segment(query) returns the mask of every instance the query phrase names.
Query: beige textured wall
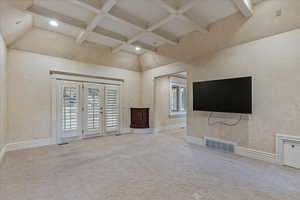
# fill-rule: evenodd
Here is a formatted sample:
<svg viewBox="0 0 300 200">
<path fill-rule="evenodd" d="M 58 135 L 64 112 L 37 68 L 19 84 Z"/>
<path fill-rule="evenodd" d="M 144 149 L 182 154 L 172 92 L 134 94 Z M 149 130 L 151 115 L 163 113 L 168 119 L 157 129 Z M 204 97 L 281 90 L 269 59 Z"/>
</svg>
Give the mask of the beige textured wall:
<svg viewBox="0 0 300 200">
<path fill-rule="evenodd" d="M 167 77 L 163 77 L 155 79 L 155 100 L 154 104 L 156 112 L 155 113 L 154 124 L 154 128 L 162 129 L 169 129 L 177 125 L 185 125 L 186 121 L 186 116 L 170 116 L 169 110 L 170 106 L 170 80 L 168 76 Z M 186 80 L 181 81 L 186 83 Z"/>
<path fill-rule="evenodd" d="M 300 29 L 280 34 L 230 48 L 225 49 L 212 54 L 200 57 L 189 64 L 185 63 L 175 63 L 142 72 L 142 101 L 143 105 L 151 108 L 150 118 L 152 127 L 154 126 L 155 100 L 155 89 L 154 78 L 182 71 L 188 71 L 188 85 L 189 89 L 188 116 L 187 123 L 189 136 L 202 137 L 207 136 L 235 142 L 244 147 L 274 153 L 275 151 L 275 134 L 279 133 L 300 136 L 299 130 L 300 130 L 299 118 L 300 114 L 300 96 L 297 92 L 300 84 L 299 70 L 300 62 L 299 58 L 300 46 Z M 207 122 L 209 113 L 205 112 L 192 112 L 192 81 L 219 79 L 242 76 L 253 76 L 254 80 L 253 87 L 253 114 L 248 117 L 244 117 L 238 126 L 234 127 L 228 127 L 220 125 L 212 126 L 208 126 Z M 218 114 L 217 116 L 222 118 L 216 120 L 234 121 L 240 115 L 228 114 Z"/>
<path fill-rule="evenodd" d="M 151 52 L 147 52 L 139 56 L 140 59 L 142 72 L 143 71 L 149 70 L 153 68 L 170 64 L 176 62 L 176 60 L 175 59 L 163 56 L 161 56 L 158 54 Z"/>
<path fill-rule="evenodd" d="M 6 114 L 7 104 L 6 85 L 6 75 L 7 77 L 6 68 L 6 60 L 7 54 L 6 45 L 1 34 L 0 32 L 0 151 L 1 149 L 5 143 L 6 129 Z"/>
<path fill-rule="evenodd" d="M 238 13 L 221 20 L 208 26 L 209 33 L 204 35 L 199 32 L 194 32 L 187 35 L 180 39 L 178 46 L 166 44 L 158 48 L 158 55 L 156 56 L 152 54 L 146 54 L 140 59 L 144 69 L 149 69 L 166 65 L 165 60 L 172 58 L 178 60 L 185 61 L 200 57 L 225 48 L 231 47 L 277 34 L 300 28 L 300 0 L 266 0 L 254 7 L 254 14 L 251 18 L 247 19 Z M 282 11 L 282 16 L 276 16 L 276 12 L 280 10 Z M 162 58 L 164 56 L 167 58 Z"/>
<path fill-rule="evenodd" d="M 2 6 L 0 2 L 0 31 L 1 31 L 6 42 L 6 44 L 10 45 L 11 44 L 19 38 L 23 36 L 32 26 L 32 16 L 29 14 L 19 10 L 15 8 Z"/>
<path fill-rule="evenodd" d="M 0 0 L 0 7 L 8 7 L 8 6 L 16 8 L 23 10 L 24 8 L 24 10 L 32 6 L 33 2 L 33 0 Z"/>
<path fill-rule="evenodd" d="M 189 87 L 190 91 L 188 121 L 188 135 L 198 137 L 208 136 L 231 141 L 236 142 L 245 147 L 268 152 L 275 152 L 275 134 L 281 133 L 291 135 L 300 136 L 300 95 L 299 91 L 300 79 L 300 61 L 299 57 L 300 47 L 300 29 L 296 30 L 235 47 L 226 49 L 211 55 L 195 60 L 194 65 L 189 74 Z M 192 81 L 208 80 L 236 77 L 253 76 L 253 114 L 249 116 L 249 119 L 243 119 L 239 125 L 233 127 L 229 127 L 221 125 L 209 126 L 207 125 L 208 112 L 192 112 Z M 230 115 L 228 116 L 238 118 L 238 115 Z"/>
<path fill-rule="evenodd" d="M 51 115 L 51 83 L 49 74 L 49 70 L 53 70 L 70 72 L 104 77 L 124 79 L 124 95 L 122 98 L 122 112 L 124 129 L 129 127 L 129 108 L 132 107 L 140 106 L 141 101 L 139 97 L 141 81 L 141 74 L 138 72 L 98 65 L 87 64 L 65 59 L 37 54 L 16 50 L 9 50 L 8 53 L 8 136 L 8 143 L 44 138 L 49 138 L 51 135 L 50 131 Z"/>
<path fill-rule="evenodd" d="M 10 48 L 20 50 L 57 57 L 59 57 L 92 64 L 96 64 L 109 66 L 135 71 L 140 71 L 140 63 L 137 55 L 129 53 L 122 51 L 118 53 L 114 54 L 111 53 L 111 48 L 104 46 L 93 44 L 94 43 L 85 42 L 82 45 L 76 44 L 74 38 L 50 31 L 33 27 L 29 32 L 28 32 L 20 39 L 11 45 Z"/>
</svg>

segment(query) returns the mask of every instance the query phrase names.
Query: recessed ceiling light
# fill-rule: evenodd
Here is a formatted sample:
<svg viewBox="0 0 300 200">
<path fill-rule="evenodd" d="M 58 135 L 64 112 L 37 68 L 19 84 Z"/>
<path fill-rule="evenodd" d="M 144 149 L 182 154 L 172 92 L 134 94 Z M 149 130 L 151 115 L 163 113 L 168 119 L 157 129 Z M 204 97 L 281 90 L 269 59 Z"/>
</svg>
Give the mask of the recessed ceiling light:
<svg viewBox="0 0 300 200">
<path fill-rule="evenodd" d="M 135 48 L 136 51 L 140 51 L 141 49 L 141 47 L 137 46 Z"/>
<path fill-rule="evenodd" d="M 57 21 L 53 20 L 50 20 L 49 24 L 52 26 L 57 27 L 59 25 Z"/>
</svg>

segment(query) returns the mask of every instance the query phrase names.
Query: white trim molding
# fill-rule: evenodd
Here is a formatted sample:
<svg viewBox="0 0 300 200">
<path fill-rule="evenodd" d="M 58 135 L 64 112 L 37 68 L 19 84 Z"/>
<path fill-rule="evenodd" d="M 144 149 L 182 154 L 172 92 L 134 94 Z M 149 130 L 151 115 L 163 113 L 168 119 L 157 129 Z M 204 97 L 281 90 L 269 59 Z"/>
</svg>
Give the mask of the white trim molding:
<svg viewBox="0 0 300 200">
<path fill-rule="evenodd" d="M 55 139 L 50 138 L 46 138 L 44 139 L 40 139 L 25 141 L 20 142 L 12 143 L 6 145 L 6 152 L 12 151 L 25 149 L 34 148 L 45 146 L 56 144 L 54 140 Z"/>
<path fill-rule="evenodd" d="M 3 160 L 4 160 L 6 149 L 7 146 L 5 144 L 0 150 L 0 165 Z"/>
<path fill-rule="evenodd" d="M 283 156 L 284 152 L 283 148 L 284 150 L 284 142 L 292 141 L 293 142 L 300 142 L 300 137 L 298 136 L 294 136 L 282 134 L 276 134 L 276 148 L 277 160 L 282 164 L 284 164 L 284 158 Z"/>
<path fill-rule="evenodd" d="M 146 129 L 131 129 L 130 132 L 136 134 L 148 134 L 153 133 L 153 128 L 148 128 Z"/>
<path fill-rule="evenodd" d="M 276 154 L 260 151 L 255 150 L 253 149 L 245 148 L 240 146 L 236 146 L 235 149 L 235 154 L 246 157 L 258 160 L 264 161 L 275 164 L 279 164 Z"/>
<path fill-rule="evenodd" d="M 160 127 L 154 128 L 153 131 L 155 133 L 159 133 L 159 132 L 171 130 L 178 129 L 186 128 L 186 123 L 179 123 L 181 124 L 176 124 Z"/>
<path fill-rule="evenodd" d="M 133 134 L 149 134 L 154 132 L 154 129 L 153 128 L 139 129 L 129 128 L 125 128 L 121 130 L 120 133 L 123 134 L 128 134 L 132 133 Z"/>
<path fill-rule="evenodd" d="M 191 136 L 187 136 L 186 138 L 186 142 L 190 144 L 195 144 L 200 146 L 204 146 L 205 144 L 205 143 L 204 139 L 196 137 Z"/>
<path fill-rule="evenodd" d="M 68 72 L 62 72 L 54 71 L 50 71 L 50 79 L 62 80 L 71 81 L 85 82 L 92 83 L 104 84 L 115 85 L 121 86 L 124 82 L 124 80 L 122 79 L 117 79 L 106 77 L 97 77 L 95 76 L 91 77 L 91 75 L 85 74 L 76 74 Z"/>
<path fill-rule="evenodd" d="M 233 144 L 235 147 L 234 153 L 238 155 L 254 159 L 268 162 L 274 164 L 281 164 L 278 161 L 276 154 L 265 152 L 243 147 L 240 146 L 235 143 L 214 138 L 204 137 L 206 138 L 200 138 L 191 136 L 187 136 L 186 138 L 186 142 L 190 144 L 195 144 L 201 146 L 205 146 L 205 139 L 212 139 L 217 141 L 221 141 L 227 143 Z"/>
<path fill-rule="evenodd" d="M 186 116 L 187 105 L 186 107 L 187 101 L 187 80 L 183 78 L 174 77 L 170 76 L 169 79 L 169 116 L 172 117 L 172 116 L 174 117 L 178 116 L 177 117 L 181 116 L 184 117 Z M 185 106 L 184 111 L 179 111 L 178 109 L 180 108 L 180 104 L 184 104 L 184 101 L 180 101 L 179 92 L 179 88 L 184 88 L 185 90 L 186 97 L 185 100 Z M 173 93 L 172 92 L 174 86 L 177 87 L 178 87 L 177 98 L 177 111 L 173 111 L 172 108 Z"/>
<path fill-rule="evenodd" d="M 127 134 L 131 133 L 131 129 L 129 128 L 124 128 L 120 130 L 120 134 Z"/>
</svg>

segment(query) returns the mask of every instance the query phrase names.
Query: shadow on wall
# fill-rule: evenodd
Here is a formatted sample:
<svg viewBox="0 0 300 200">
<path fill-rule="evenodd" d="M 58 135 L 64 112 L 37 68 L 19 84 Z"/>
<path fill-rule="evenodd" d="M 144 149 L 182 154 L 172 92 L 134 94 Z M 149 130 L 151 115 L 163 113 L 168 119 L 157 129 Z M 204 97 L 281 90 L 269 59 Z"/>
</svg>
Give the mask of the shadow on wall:
<svg viewBox="0 0 300 200">
<path fill-rule="evenodd" d="M 191 111 L 191 115 L 189 115 L 189 119 L 193 125 L 193 131 L 189 131 L 189 136 L 200 137 L 210 137 L 215 138 L 226 141 L 234 142 L 241 146 L 245 147 L 249 147 L 248 141 L 249 143 L 249 131 L 251 120 L 251 115 L 244 115 L 229 113 L 215 113 L 211 114 L 210 112 L 195 111 Z"/>
</svg>

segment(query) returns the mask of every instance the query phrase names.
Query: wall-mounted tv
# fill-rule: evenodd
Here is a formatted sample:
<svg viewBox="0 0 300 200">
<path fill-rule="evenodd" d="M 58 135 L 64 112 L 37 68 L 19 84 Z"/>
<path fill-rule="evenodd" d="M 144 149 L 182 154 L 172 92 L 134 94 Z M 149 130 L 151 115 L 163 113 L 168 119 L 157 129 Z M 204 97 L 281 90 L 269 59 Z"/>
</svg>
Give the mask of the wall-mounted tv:
<svg viewBox="0 0 300 200">
<path fill-rule="evenodd" d="M 198 82 L 193 82 L 193 110 L 196 111 L 224 112 L 231 113 L 252 114 L 252 77 L 240 77 L 242 78 L 237 78 L 218 80 Z"/>
</svg>

